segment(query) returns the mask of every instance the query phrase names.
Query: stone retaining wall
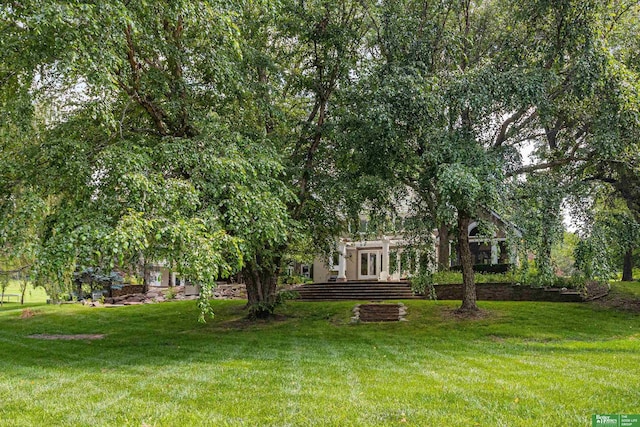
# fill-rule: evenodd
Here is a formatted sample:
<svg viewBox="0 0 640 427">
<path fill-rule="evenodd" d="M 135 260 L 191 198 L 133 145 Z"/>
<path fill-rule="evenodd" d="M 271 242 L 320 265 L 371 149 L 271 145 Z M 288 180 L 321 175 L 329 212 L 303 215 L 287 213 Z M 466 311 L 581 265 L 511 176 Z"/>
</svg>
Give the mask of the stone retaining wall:
<svg viewBox="0 0 640 427">
<path fill-rule="evenodd" d="M 214 299 L 247 299 L 247 293 L 245 284 L 237 284 L 220 284 L 214 289 L 213 293 Z"/>
<path fill-rule="evenodd" d="M 213 291 L 213 297 L 216 299 L 247 299 L 246 285 L 242 284 L 219 284 Z M 112 298 L 123 297 L 129 295 L 139 294 L 143 293 L 143 285 L 124 285 L 121 289 L 112 289 Z M 188 296 L 197 296 L 199 290 L 192 286 L 178 286 L 173 288 L 173 294 Z M 149 294 L 151 294 L 151 298 L 164 294 L 172 288 L 162 287 L 149 287 Z"/>
<path fill-rule="evenodd" d="M 127 284 L 118 289 L 112 289 L 111 296 L 114 297 L 118 297 L 127 295 L 138 294 L 143 293 L 144 285 L 135 285 Z"/>
<path fill-rule="evenodd" d="M 514 285 L 506 283 L 482 283 L 476 285 L 477 299 L 491 301 L 537 301 L 560 302 L 583 302 L 583 297 L 579 292 L 574 290 L 567 290 L 555 288 L 536 288 L 524 285 Z M 437 300 L 462 300 L 462 284 L 448 284 L 446 285 L 434 285 Z"/>
</svg>

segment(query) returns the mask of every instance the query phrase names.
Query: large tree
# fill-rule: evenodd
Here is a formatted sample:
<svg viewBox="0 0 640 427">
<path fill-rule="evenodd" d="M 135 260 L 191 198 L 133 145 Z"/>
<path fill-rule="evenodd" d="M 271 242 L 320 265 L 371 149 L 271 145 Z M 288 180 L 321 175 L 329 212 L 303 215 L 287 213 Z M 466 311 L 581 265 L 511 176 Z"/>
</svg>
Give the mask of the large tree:
<svg viewBox="0 0 640 427">
<path fill-rule="evenodd" d="M 547 2 L 463 1 L 425 2 L 408 0 L 401 2 L 381 2 L 371 14 L 376 30 L 371 67 L 364 72 L 360 87 L 354 92 L 349 125 L 360 130 L 350 139 L 360 143 L 359 150 L 353 154 L 355 164 L 362 165 L 361 172 L 378 175 L 408 188 L 421 209 L 428 209 L 437 226 L 457 223 L 458 243 L 463 266 L 464 295 L 461 311 L 476 311 L 475 289 L 467 236 L 469 222 L 481 206 L 502 209 L 514 198 L 498 199 L 507 194 L 504 185 L 517 182 L 522 174 L 553 170 L 558 174 L 567 173 L 575 180 L 581 180 L 580 169 L 609 150 L 622 152 L 630 147 L 629 139 L 608 139 L 606 133 L 611 117 L 626 116 L 606 101 L 620 93 L 628 100 L 629 91 L 623 89 L 630 80 L 618 72 L 620 63 L 615 54 L 619 39 L 615 32 L 624 18 L 637 11 L 633 3 L 590 1 Z M 524 144 L 535 147 L 533 161 L 526 164 L 519 153 Z M 553 196 L 548 210 L 559 214 L 562 197 Z M 546 187 L 550 195 L 557 192 L 549 180 Z M 548 256 L 551 242 L 542 242 Z"/>
<path fill-rule="evenodd" d="M 338 94 L 350 86 L 352 77 L 364 55 L 361 50 L 363 37 L 368 33 L 368 25 L 364 17 L 366 2 L 350 0 L 346 1 L 284 1 L 271 4 L 260 2 L 245 2 L 240 28 L 243 33 L 244 69 L 256 120 L 256 124 L 263 130 L 270 143 L 285 155 L 286 183 L 296 197 L 288 203 L 288 212 L 292 221 L 292 235 L 289 240 L 259 253 L 247 261 L 243 273 L 248 286 L 249 302 L 260 308 L 258 314 L 265 315 L 272 311 L 276 300 L 276 281 L 280 267 L 299 251 L 307 251 L 311 254 L 327 249 L 342 227 L 339 213 L 344 211 L 344 202 L 349 189 L 339 177 L 341 172 L 335 156 L 335 125 Z"/>
<path fill-rule="evenodd" d="M 271 313 L 276 302 L 276 277 L 291 248 L 322 246 L 340 231 L 341 216 L 355 211 L 366 198 L 387 202 L 398 201 L 397 190 L 411 198 L 427 226 L 457 227 L 465 290 L 462 311 L 477 310 L 467 229 L 478 208 L 505 206 L 507 178 L 552 169 L 577 179 L 622 179 L 610 165 L 623 161 L 626 171 L 636 172 L 629 158 L 637 142 L 634 117 L 637 69 L 635 21 L 637 2 L 597 1 L 439 1 L 245 1 L 237 3 L 198 1 L 125 2 L 121 1 L 64 2 L 49 0 L 13 2 L 0 5 L 2 134 L 0 195 L 5 211 L 13 209 L 20 194 L 33 194 L 45 208 L 43 221 L 36 228 L 39 244 L 36 274 L 44 281 L 63 283 L 78 265 L 92 263 L 111 265 L 164 259 L 187 277 L 204 284 L 203 303 L 214 281 L 243 268 L 253 314 L 260 316 Z M 518 151 L 522 144 L 535 145 L 535 163 L 524 165 Z M 558 212 L 559 196 L 550 209 Z"/>
<path fill-rule="evenodd" d="M 186 278 L 204 284 L 202 303 L 216 280 L 242 270 L 253 316 L 269 316 L 276 304 L 276 279 L 287 254 L 299 247 L 321 248 L 338 232 L 337 214 L 342 198 L 332 151 L 332 105 L 337 91 L 347 86 L 361 56 L 361 40 L 368 31 L 362 1 L 263 2 L 249 0 L 232 4 L 221 2 L 51 2 L 21 2 L 2 6 L 3 42 L 10 47 L 21 45 L 32 54 L 22 58 L 13 50 L 6 51 L 2 61 L 9 89 L 25 95 L 29 133 L 26 144 L 16 144 L 12 153 L 20 156 L 19 173 L 2 175 L 3 194 L 10 198 L 25 183 L 48 202 L 49 211 L 43 221 L 37 275 L 43 281 L 64 283 L 77 265 L 98 264 L 109 267 L 120 264 L 166 260 Z"/>
<path fill-rule="evenodd" d="M 41 281 L 64 283 L 78 265 L 98 264 L 111 267 L 132 262 L 167 261 L 187 278 L 203 285 L 201 306 L 206 310 L 206 299 L 215 281 L 232 273 L 265 247 L 286 241 L 288 234 L 287 204 L 294 198 L 282 180 L 281 157 L 262 135 L 246 132 L 252 122 L 236 104 L 241 85 L 239 35 L 234 19 L 236 12 L 223 3 L 186 1 L 142 3 L 120 2 L 73 3 L 51 1 L 11 3 L 2 7 L 6 40 L 14 40 L 29 52 L 44 52 L 12 63 L 3 57 L 3 66 L 12 79 L 7 87 L 22 94 L 26 86 L 31 108 L 29 139 L 14 151 L 20 172 L 2 175 L 4 201 L 10 201 L 24 183 L 48 201 L 50 210 L 43 223 L 42 242 L 36 273 Z"/>
</svg>

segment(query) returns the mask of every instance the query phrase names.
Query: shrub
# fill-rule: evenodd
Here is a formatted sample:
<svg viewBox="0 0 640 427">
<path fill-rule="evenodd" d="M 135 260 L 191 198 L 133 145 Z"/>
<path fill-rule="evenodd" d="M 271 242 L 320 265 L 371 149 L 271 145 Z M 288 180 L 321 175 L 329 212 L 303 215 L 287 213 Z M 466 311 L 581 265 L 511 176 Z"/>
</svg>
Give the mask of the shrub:
<svg viewBox="0 0 640 427">
<path fill-rule="evenodd" d="M 411 286 L 412 290 L 415 294 L 422 295 L 426 295 L 428 291 L 429 299 L 435 300 L 436 296 L 433 279 L 434 275 L 430 273 L 426 272 L 421 272 L 411 278 Z"/>
<path fill-rule="evenodd" d="M 508 263 L 501 264 L 474 264 L 473 267 L 474 272 L 479 273 L 496 273 L 500 274 L 509 272 L 513 265 Z M 451 266 L 451 271 L 461 271 L 462 267 L 461 265 Z"/>
<path fill-rule="evenodd" d="M 307 277 L 301 275 L 297 275 L 293 274 L 295 275 L 285 275 L 281 276 L 278 280 L 278 284 L 281 285 L 287 285 L 302 284 L 311 283 L 314 281 L 313 280 Z"/>
<path fill-rule="evenodd" d="M 514 275 L 511 271 L 506 273 L 479 273 L 475 274 L 475 283 L 512 283 L 516 282 Z M 433 283 L 442 284 L 458 284 L 462 283 L 462 273 L 454 271 L 444 271 L 442 272 L 438 272 L 433 275 Z"/>
<path fill-rule="evenodd" d="M 164 294 L 165 299 L 170 300 L 172 300 L 176 298 L 177 292 L 175 288 L 173 287 L 171 287 L 167 289 Z"/>
</svg>

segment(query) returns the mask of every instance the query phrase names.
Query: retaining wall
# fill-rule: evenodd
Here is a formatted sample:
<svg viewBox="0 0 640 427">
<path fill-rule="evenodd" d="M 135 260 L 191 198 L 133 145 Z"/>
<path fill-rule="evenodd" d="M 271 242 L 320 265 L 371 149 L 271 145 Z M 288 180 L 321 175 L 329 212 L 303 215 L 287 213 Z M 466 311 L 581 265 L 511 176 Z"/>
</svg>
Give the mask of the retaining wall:
<svg viewBox="0 0 640 427">
<path fill-rule="evenodd" d="M 560 302 L 580 302 L 584 300 L 578 291 L 572 290 L 564 290 L 556 288 L 536 288 L 524 285 L 514 285 L 506 283 L 481 283 L 476 285 L 477 299 L 489 301 L 537 301 Z M 462 284 L 448 284 L 446 285 L 434 285 L 437 300 L 462 300 Z"/>
</svg>

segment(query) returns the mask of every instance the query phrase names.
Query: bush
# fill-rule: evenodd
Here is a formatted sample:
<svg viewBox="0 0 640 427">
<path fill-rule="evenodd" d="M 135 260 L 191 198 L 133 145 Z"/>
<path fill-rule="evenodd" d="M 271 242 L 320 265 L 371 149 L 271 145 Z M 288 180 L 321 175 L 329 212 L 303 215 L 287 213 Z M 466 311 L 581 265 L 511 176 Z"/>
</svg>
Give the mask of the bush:
<svg viewBox="0 0 640 427">
<path fill-rule="evenodd" d="M 475 274 L 475 283 L 515 283 L 514 274 L 510 272 L 498 274 L 494 273 L 479 273 Z M 462 273 L 454 271 L 444 271 L 442 272 L 438 272 L 433 275 L 433 282 L 439 284 L 458 284 L 462 283 Z"/>
<path fill-rule="evenodd" d="M 504 263 L 502 264 L 474 264 L 473 267 L 474 272 L 479 273 L 496 273 L 500 274 L 509 272 L 513 264 Z M 456 266 L 452 266 L 451 269 L 453 271 L 462 271 L 462 265 L 458 265 Z"/>
<path fill-rule="evenodd" d="M 434 275 L 427 272 L 421 272 L 411 278 L 411 288 L 414 294 L 422 295 L 426 295 L 428 291 L 429 299 L 435 300 L 436 296 L 433 279 Z"/>
<path fill-rule="evenodd" d="M 576 276 L 570 277 L 563 277 L 555 276 L 553 283 L 553 287 L 561 288 L 574 289 L 581 289 L 585 287 L 586 279 L 583 277 Z"/>
<path fill-rule="evenodd" d="M 171 300 L 175 299 L 177 295 L 177 291 L 174 287 L 170 287 L 164 292 L 164 296 L 166 300 Z"/>
<path fill-rule="evenodd" d="M 454 271 L 442 271 L 433 274 L 433 282 L 437 284 L 457 284 L 462 283 L 462 273 Z"/>
<path fill-rule="evenodd" d="M 302 284 L 311 283 L 314 281 L 313 280 L 307 277 L 300 275 L 283 275 L 285 276 L 281 276 L 278 280 L 278 284 L 281 285 L 287 285 Z"/>
<path fill-rule="evenodd" d="M 550 286 L 559 288 L 576 289 L 580 289 L 584 288 L 586 279 L 580 276 L 566 277 L 555 276 L 551 278 L 541 278 L 535 268 L 530 268 L 525 274 L 512 272 L 511 271 L 499 274 L 489 273 L 475 273 L 475 281 L 477 284 L 488 283 L 519 283 L 539 287 Z M 462 284 L 462 273 L 455 271 L 441 271 L 433 274 L 432 279 L 433 283 L 438 284 Z"/>
</svg>

